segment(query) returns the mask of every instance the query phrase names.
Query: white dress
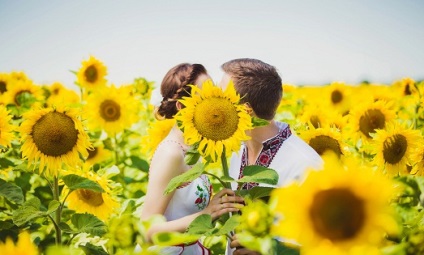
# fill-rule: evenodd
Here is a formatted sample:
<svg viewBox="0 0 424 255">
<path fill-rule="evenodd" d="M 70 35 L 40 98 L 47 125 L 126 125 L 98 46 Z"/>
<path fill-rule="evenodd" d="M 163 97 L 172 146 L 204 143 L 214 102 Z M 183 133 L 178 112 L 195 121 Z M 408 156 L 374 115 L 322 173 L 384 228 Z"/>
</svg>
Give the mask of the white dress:
<svg viewBox="0 0 424 255">
<path fill-rule="evenodd" d="M 212 192 L 212 186 L 207 176 L 203 174 L 191 182 L 183 184 L 176 189 L 165 211 L 164 215 L 167 221 L 175 220 L 201 211 L 208 206 Z M 172 246 L 161 249 L 161 255 L 208 255 L 212 253 L 207 248 L 203 246 L 201 242 L 198 241 L 191 244 L 183 244 L 176 246 Z M 184 148 L 183 151 L 185 153 Z"/>
<path fill-rule="evenodd" d="M 170 221 L 178 219 L 188 215 L 193 214 L 202 210 L 209 204 L 212 188 L 212 187 L 206 175 L 201 175 L 200 177 L 189 183 L 181 186 L 177 188 L 164 214 L 167 220 Z M 186 255 L 209 255 L 210 251 L 202 245 L 200 241 L 194 243 L 189 245 L 182 245 L 163 248 L 160 254 L 173 255 L 181 254 Z"/>
</svg>

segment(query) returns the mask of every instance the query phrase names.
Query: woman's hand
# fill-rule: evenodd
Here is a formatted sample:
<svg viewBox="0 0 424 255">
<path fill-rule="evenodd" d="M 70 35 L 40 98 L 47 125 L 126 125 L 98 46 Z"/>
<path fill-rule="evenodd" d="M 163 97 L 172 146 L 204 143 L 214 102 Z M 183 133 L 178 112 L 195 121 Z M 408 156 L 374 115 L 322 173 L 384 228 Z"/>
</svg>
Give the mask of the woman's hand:
<svg viewBox="0 0 424 255">
<path fill-rule="evenodd" d="M 210 214 L 213 220 L 217 219 L 217 218 L 226 213 L 233 212 L 238 212 L 243 206 L 244 200 L 241 196 L 236 196 L 234 191 L 230 189 L 223 189 L 214 196 L 211 200 L 208 206 L 204 209 L 203 213 Z"/>
</svg>

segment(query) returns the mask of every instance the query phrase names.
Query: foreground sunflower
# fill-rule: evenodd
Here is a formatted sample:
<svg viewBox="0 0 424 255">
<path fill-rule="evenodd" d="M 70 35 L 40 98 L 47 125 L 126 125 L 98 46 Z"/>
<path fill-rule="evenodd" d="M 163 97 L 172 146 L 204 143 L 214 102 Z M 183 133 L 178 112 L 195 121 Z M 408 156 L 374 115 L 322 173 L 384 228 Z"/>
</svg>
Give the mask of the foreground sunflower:
<svg viewBox="0 0 424 255">
<path fill-rule="evenodd" d="M 77 173 L 82 176 L 98 183 L 105 192 L 97 192 L 92 190 L 84 189 L 78 189 L 71 192 L 67 198 L 67 204 L 69 209 L 74 210 L 78 213 L 89 213 L 94 215 L 100 219 L 104 221 L 108 219 L 119 207 L 119 204 L 113 193 L 112 183 L 106 174 L 100 175 L 89 170 L 90 169 L 85 169 L 83 172 Z M 67 187 L 65 186 L 62 191 L 62 196 L 65 198 L 69 191 Z M 88 165 L 84 165 L 84 168 L 88 168 Z"/>
<path fill-rule="evenodd" d="M 421 145 L 422 141 L 422 137 L 420 131 L 407 128 L 403 125 L 394 122 L 392 123 L 388 123 L 386 129 L 377 130 L 374 139 L 373 137 L 372 152 L 375 156 L 373 162 L 390 176 L 404 175 L 409 173 L 408 169 L 413 163 L 411 158 L 413 151 Z"/>
<path fill-rule="evenodd" d="M 242 141 L 250 139 L 244 131 L 252 128 L 250 115 L 245 111 L 245 106 L 239 103 L 240 97 L 236 92 L 232 82 L 228 85 L 225 91 L 213 84 L 210 79 L 203 83 L 202 88 L 192 86 L 191 97 L 184 98 L 180 101 L 185 107 L 178 112 L 174 119 L 180 122 L 180 128 L 183 129 L 185 142 L 189 145 L 198 144 L 198 148 L 199 152 L 205 159 L 209 157 L 215 163 L 221 156 L 224 151 L 226 155 L 230 155 L 231 152 L 238 151 Z"/>
<path fill-rule="evenodd" d="M 121 87 L 117 88 L 113 85 L 96 90 L 87 97 L 87 103 L 85 107 L 85 116 L 88 121 L 89 129 L 93 131 L 98 130 L 105 130 L 108 134 L 113 136 L 127 128 L 130 128 L 138 119 L 137 115 L 138 111 L 138 102 L 131 95 L 127 87 Z"/>
<path fill-rule="evenodd" d="M 89 59 L 82 62 L 82 66 L 77 73 L 77 84 L 82 87 L 90 90 L 99 87 L 103 86 L 107 83 L 105 77 L 107 73 L 107 69 L 105 65 L 101 61 L 97 59 L 92 56 L 91 55 Z"/>
<path fill-rule="evenodd" d="M 9 116 L 9 111 L 2 105 L 0 105 L 0 146 L 9 147 L 14 137 L 14 132 L 13 134 L 14 127 L 11 123 L 12 116 L 10 114 Z"/>
<path fill-rule="evenodd" d="M 0 239 L 0 251 L 2 255 L 35 255 L 39 254 L 38 248 L 37 247 L 31 240 L 30 234 L 27 232 L 23 232 L 18 235 L 18 240 L 15 244 L 11 238 L 6 238 L 6 240 L 3 244 Z"/>
<path fill-rule="evenodd" d="M 21 139 L 23 143 L 21 149 L 23 158 L 28 159 L 30 165 L 36 165 L 39 161 L 39 172 L 47 171 L 49 175 L 57 176 L 63 164 L 74 167 L 80 163 L 80 153 L 85 159 L 88 155 L 87 149 L 91 148 L 88 135 L 86 133 L 75 109 L 51 108 L 32 110 L 24 114 L 24 120 L 20 127 Z"/>
<path fill-rule="evenodd" d="M 393 216 L 389 202 L 393 195 L 394 185 L 391 181 L 370 168 L 360 164 L 353 159 L 342 162 L 334 155 L 323 157 L 325 162 L 323 171 L 311 171 L 302 184 L 294 183 L 290 186 L 274 190 L 271 195 L 271 208 L 279 217 L 276 224 L 272 228 L 271 233 L 284 238 L 293 239 L 300 243 L 305 254 L 323 245 L 329 244 L 347 251 L 357 246 L 369 245 L 371 246 L 379 244 L 383 239 L 386 232 L 392 233 L 399 230 Z"/>
</svg>

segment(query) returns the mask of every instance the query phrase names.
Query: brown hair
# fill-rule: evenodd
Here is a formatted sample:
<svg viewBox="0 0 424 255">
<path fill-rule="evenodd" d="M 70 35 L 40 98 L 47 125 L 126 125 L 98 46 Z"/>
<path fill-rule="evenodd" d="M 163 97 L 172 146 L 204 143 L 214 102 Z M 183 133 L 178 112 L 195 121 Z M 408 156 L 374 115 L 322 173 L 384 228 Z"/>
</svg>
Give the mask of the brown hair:
<svg viewBox="0 0 424 255">
<path fill-rule="evenodd" d="M 162 81 L 160 90 L 162 95 L 163 99 L 160 105 L 156 110 L 156 118 L 160 119 L 161 118 L 171 119 L 176 114 L 178 110 L 176 106 L 177 100 L 185 96 L 189 96 L 191 92 L 191 88 L 188 84 L 192 84 L 194 85 L 198 77 L 203 74 L 208 74 L 204 66 L 200 64 L 196 64 L 182 63 L 172 68 L 167 72 Z"/>
<path fill-rule="evenodd" d="M 224 72 L 230 75 L 235 87 L 236 91 L 240 94 L 242 103 L 249 103 L 257 117 L 267 120 L 272 120 L 274 117 L 278 106 L 282 98 L 282 80 L 275 67 L 256 59 L 243 58 L 241 59 L 236 59 L 226 62 L 221 66 Z"/>
</svg>

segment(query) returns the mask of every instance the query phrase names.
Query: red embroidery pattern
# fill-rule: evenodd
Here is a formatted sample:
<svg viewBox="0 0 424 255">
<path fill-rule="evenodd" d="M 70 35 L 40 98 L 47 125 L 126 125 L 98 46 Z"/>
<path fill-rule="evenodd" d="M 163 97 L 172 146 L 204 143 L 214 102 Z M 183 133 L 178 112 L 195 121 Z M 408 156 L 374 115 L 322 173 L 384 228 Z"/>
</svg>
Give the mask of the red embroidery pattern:
<svg viewBox="0 0 424 255">
<path fill-rule="evenodd" d="M 269 167 L 274 157 L 285 140 L 290 137 L 292 133 L 288 124 L 287 126 L 280 130 L 278 134 L 274 137 L 267 140 L 263 143 L 263 147 L 254 165 L 261 165 L 259 166 Z M 239 175 L 239 179 L 243 177 L 243 172 L 244 168 L 248 165 L 248 155 L 247 149 L 248 148 L 244 147 L 241 160 L 241 165 Z M 260 184 L 256 183 L 245 183 L 238 189 L 250 189 Z"/>
</svg>

